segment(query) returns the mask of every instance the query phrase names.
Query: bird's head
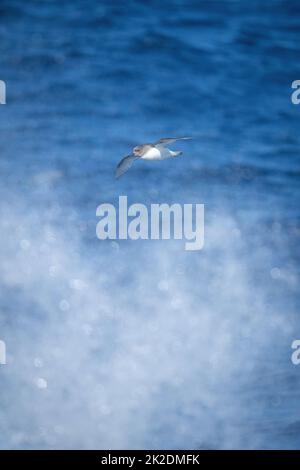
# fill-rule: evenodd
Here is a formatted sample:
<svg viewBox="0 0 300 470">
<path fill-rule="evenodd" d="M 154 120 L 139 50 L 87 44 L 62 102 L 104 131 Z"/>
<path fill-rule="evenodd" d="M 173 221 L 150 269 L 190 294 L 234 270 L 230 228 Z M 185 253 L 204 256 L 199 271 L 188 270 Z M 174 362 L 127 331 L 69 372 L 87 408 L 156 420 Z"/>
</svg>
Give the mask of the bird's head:
<svg viewBox="0 0 300 470">
<path fill-rule="evenodd" d="M 133 153 L 133 154 L 137 156 L 141 156 L 142 154 L 142 146 L 136 146 L 135 148 L 134 146 Z"/>
</svg>

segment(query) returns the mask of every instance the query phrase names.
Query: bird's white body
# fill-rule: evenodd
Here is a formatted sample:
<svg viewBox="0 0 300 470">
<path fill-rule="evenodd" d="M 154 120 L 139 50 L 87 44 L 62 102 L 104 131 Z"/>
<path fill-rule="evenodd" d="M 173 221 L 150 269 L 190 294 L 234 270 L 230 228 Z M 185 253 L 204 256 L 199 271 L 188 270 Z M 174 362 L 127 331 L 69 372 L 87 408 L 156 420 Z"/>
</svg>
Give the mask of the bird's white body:
<svg viewBox="0 0 300 470">
<path fill-rule="evenodd" d="M 153 147 L 146 152 L 141 158 L 141 159 L 148 160 L 161 160 L 175 156 L 179 153 L 178 152 L 172 151 L 165 147 L 161 146 L 156 146 L 158 147 Z"/>
</svg>

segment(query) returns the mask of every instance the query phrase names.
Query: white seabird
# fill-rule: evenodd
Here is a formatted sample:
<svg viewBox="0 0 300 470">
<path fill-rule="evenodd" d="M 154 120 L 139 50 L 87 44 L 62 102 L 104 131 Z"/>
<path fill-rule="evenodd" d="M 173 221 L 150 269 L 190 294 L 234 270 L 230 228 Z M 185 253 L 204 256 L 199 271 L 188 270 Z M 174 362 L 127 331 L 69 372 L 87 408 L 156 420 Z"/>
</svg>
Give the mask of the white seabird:
<svg viewBox="0 0 300 470">
<path fill-rule="evenodd" d="M 173 151 L 166 147 L 167 144 L 170 144 L 178 140 L 190 140 L 192 137 L 180 137 L 178 138 L 162 138 L 158 141 L 153 144 L 145 144 L 139 145 L 133 148 L 133 153 L 123 158 L 119 163 L 116 168 L 115 173 L 116 178 L 118 178 L 124 174 L 132 165 L 134 161 L 138 159 L 147 160 L 163 160 L 168 158 L 177 156 L 182 155 L 182 151 Z"/>
</svg>

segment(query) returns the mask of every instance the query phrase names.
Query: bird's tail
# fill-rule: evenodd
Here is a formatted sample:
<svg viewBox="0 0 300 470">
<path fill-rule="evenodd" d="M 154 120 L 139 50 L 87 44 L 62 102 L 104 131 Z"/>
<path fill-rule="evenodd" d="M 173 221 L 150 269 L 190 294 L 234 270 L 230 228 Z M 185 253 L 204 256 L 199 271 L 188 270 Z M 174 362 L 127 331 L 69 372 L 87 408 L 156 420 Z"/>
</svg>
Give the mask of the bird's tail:
<svg viewBox="0 0 300 470">
<path fill-rule="evenodd" d="M 184 153 L 181 151 L 174 151 L 172 156 L 175 157 L 182 155 Z"/>
</svg>

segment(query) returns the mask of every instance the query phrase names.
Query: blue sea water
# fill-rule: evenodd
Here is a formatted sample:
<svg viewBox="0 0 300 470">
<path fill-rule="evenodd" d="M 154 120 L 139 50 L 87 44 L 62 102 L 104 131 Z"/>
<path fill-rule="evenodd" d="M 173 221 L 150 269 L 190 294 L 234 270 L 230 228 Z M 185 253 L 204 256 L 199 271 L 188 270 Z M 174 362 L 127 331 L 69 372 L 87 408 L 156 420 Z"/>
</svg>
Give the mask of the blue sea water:
<svg viewBox="0 0 300 470">
<path fill-rule="evenodd" d="M 300 338 L 299 265 L 300 106 L 291 104 L 291 83 L 299 78 L 300 4 L 296 1 L 181 1 L 42 1 L 2 0 L 0 7 L 0 77 L 7 85 L 7 105 L 1 105 L 0 173 L 1 255 L 0 339 L 6 342 L 8 364 L 0 366 L 0 449 L 61 448 L 165 448 L 169 449 L 300 448 L 300 366 L 291 364 L 292 342 Z M 182 241 L 99 241 L 96 237 L 96 207 L 105 202 L 117 204 L 119 195 L 127 195 L 129 203 L 203 203 L 205 207 L 205 246 L 201 252 L 185 252 Z M 162 162 L 137 162 L 121 180 L 114 180 L 114 167 L 137 144 L 175 135 L 192 135 L 194 140 L 173 145 L 184 152 L 183 157 Z"/>
</svg>

